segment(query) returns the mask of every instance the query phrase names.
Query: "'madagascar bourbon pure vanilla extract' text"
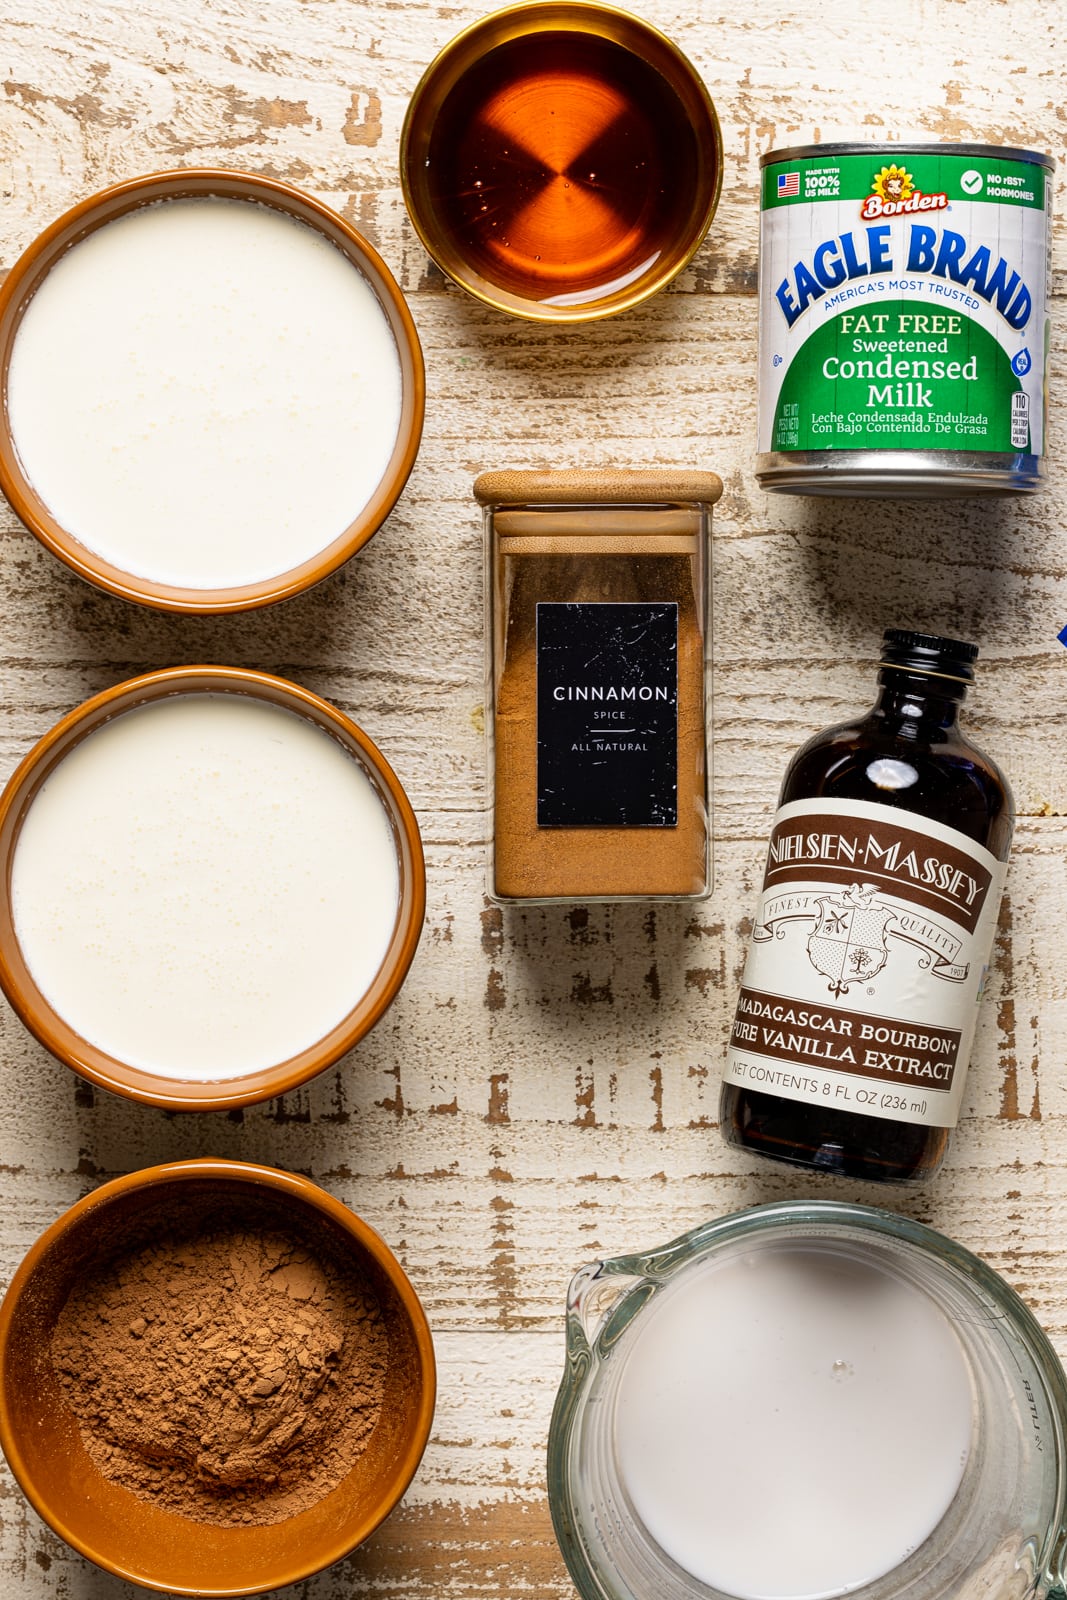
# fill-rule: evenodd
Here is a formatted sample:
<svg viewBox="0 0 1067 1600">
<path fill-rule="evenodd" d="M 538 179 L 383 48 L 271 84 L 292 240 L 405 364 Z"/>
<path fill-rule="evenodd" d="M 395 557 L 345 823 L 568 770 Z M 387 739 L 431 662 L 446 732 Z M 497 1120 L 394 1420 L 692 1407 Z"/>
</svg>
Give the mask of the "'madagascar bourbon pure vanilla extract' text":
<svg viewBox="0 0 1067 1600">
<path fill-rule="evenodd" d="M 1011 793 L 996 767 L 961 736 L 956 721 L 978 647 L 919 633 L 890 629 L 885 635 L 878 701 L 866 718 L 816 735 L 795 756 L 784 779 L 727 1059 L 720 1120 L 728 1142 L 777 1159 L 858 1177 L 918 1181 L 937 1171 L 957 1116 L 998 911 L 1013 823 Z"/>
</svg>

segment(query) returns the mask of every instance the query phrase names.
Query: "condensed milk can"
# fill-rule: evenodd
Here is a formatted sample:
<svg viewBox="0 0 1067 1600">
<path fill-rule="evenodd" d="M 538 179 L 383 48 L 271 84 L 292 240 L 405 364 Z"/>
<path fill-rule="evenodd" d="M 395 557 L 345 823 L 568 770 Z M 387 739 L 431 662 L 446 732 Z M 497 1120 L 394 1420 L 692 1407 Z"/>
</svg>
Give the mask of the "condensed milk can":
<svg viewBox="0 0 1067 1600">
<path fill-rule="evenodd" d="M 807 494 L 929 498 L 1033 492 L 1044 478 L 1049 323 L 1047 289 L 1052 164 L 1049 157 L 1022 150 L 963 144 L 842 143 L 779 149 L 762 157 L 761 203 L 758 478 L 766 490 Z"/>
</svg>

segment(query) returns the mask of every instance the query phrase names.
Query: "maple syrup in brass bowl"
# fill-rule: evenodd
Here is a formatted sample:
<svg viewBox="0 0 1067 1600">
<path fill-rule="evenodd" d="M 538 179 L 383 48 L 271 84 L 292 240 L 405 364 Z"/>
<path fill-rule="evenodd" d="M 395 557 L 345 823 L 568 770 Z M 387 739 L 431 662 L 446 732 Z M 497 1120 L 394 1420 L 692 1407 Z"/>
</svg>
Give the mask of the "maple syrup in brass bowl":
<svg viewBox="0 0 1067 1600">
<path fill-rule="evenodd" d="M 424 246 L 445 272 L 474 296 L 500 309 L 535 320 L 575 322 L 599 318 L 631 307 L 661 288 L 690 260 L 710 226 L 721 184 L 722 140 L 714 107 L 696 70 L 674 44 L 649 24 L 605 5 L 547 1 L 494 13 L 460 34 L 427 69 L 413 97 L 402 132 L 401 175 L 407 207 Z"/>
</svg>

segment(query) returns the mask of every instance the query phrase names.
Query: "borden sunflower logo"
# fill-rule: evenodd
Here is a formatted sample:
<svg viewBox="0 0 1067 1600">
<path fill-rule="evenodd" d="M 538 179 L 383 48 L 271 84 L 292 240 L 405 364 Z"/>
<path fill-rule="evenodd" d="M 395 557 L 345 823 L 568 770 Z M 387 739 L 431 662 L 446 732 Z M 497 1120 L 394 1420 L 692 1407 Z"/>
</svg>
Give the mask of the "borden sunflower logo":
<svg viewBox="0 0 1067 1600">
<path fill-rule="evenodd" d="M 889 164 L 875 174 L 871 186 L 873 193 L 863 201 L 860 211 L 862 220 L 873 220 L 880 217 L 946 208 L 950 202 L 945 192 L 925 193 L 916 186 L 913 178 L 903 165 Z"/>
</svg>

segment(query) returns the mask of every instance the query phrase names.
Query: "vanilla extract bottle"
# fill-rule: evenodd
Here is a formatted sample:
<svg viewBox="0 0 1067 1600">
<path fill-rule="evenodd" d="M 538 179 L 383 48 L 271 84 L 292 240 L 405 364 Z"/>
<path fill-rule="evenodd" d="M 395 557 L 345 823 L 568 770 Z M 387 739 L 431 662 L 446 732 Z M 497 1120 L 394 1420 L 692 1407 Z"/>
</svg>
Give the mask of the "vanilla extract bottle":
<svg viewBox="0 0 1067 1600">
<path fill-rule="evenodd" d="M 719 1120 L 727 1143 L 773 1159 L 856 1178 L 919 1182 L 937 1173 L 955 1125 L 997 918 L 1014 821 L 1011 793 L 996 765 L 966 740 L 956 724 L 978 652 L 976 645 L 894 628 L 885 632 L 876 704 L 865 717 L 815 735 L 795 755 L 784 778 L 724 1073 Z"/>
</svg>

